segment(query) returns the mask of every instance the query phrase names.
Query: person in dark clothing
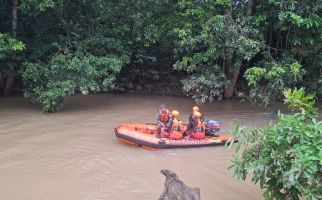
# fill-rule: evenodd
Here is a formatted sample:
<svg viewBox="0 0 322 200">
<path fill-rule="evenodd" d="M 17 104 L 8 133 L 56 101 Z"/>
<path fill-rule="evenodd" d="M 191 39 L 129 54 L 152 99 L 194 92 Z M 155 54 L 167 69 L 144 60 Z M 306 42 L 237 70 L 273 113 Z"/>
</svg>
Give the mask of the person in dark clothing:
<svg viewBox="0 0 322 200">
<path fill-rule="evenodd" d="M 172 126 L 173 120 L 170 112 L 167 108 L 166 105 L 161 105 L 156 117 L 157 123 L 158 128 L 157 137 L 160 137 L 161 135 L 161 128 L 164 127 L 166 132 L 170 132 Z"/>
<path fill-rule="evenodd" d="M 195 119 L 192 122 L 192 127 L 189 132 L 188 135 L 188 137 L 191 137 L 197 139 L 203 139 L 205 136 L 205 126 L 204 121 L 201 121 L 201 113 L 199 112 L 194 112 L 193 118 Z"/>
<path fill-rule="evenodd" d="M 198 106 L 195 106 L 192 108 L 192 112 L 189 116 L 189 118 L 188 131 L 192 129 L 198 121 L 195 118 L 194 113 L 196 112 L 200 112 L 200 110 Z M 200 119 L 198 119 L 202 122 L 204 122 L 204 117 L 201 113 Z"/>
</svg>

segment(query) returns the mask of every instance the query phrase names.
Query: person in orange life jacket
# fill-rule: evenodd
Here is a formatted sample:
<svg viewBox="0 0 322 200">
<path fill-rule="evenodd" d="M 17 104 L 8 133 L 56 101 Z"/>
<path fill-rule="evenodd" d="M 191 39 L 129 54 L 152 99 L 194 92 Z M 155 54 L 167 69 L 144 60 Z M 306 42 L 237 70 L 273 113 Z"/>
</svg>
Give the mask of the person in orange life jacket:
<svg viewBox="0 0 322 200">
<path fill-rule="evenodd" d="M 169 132 L 171 130 L 172 122 L 172 117 L 169 110 L 167 109 L 166 105 L 161 105 L 159 110 L 157 114 L 157 123 L 158 129 L 157 136 L 160 137 L 161 133 L 161 128 L 164 127 L 165 127 L 165 131 Z"/>
<path fill-rule="evenodd" d="M 170 139 L 181 139 L 182 137 L 183 132 L 182 131 L 183 127 L 182 129 L 182 122 L 183 121 L 179 120 L 180 113 L 176 110 L 173 110 L 172 113 L 172 119 L 171 126 Z"/>
<path fill-rule="evenodd" d="M 192 113 L 190 114 L 189 119 L 188 130 L 191 130 L 196 122 L 194 122 L 195 120 L 194 113 L 196 112 L 200 112 L 200 110 L 198 106 L 194 106 L 192 109 Z M 200 120 L 203 121 L 204 121 L 204 116 L 201 114 Z"/>
<path fill-rule="evenodd" d="M 201 113 L 199 112 L 194 112 L 193 116 L 194 118 L 193 122 L 193 126 L 190 132 L 189 136 L 194 138 L 197 139 L 201 139 L 205 137 L 205 128 L 204 121 L 201 120 Z"/>
</svg>

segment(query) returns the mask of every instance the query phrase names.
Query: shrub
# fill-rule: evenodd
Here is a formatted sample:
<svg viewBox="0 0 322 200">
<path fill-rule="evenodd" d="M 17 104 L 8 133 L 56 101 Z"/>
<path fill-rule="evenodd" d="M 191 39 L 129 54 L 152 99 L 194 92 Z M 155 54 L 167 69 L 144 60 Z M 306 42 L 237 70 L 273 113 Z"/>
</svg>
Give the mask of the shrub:
<svg viewBox="0 0 322 200">
<path fill-rule="evenodd" d="M 230 133 L 235 137 L 242 137 L 236 149 L 239 153 L 241 144 L 245 147 L 239 155 L 235 155 L 232 161 L 232 166 L 229 168 L 233 170 L 233 175 L 239 179 L 245 180 L 248 175 L 253 176 L 251 180 L 254 184 L 259 183 L 260 187 L 265 191 L 263 195 L 265 199 L 298 199 L 302 197 L 313 200 L 321 199 L 322 194 L 322 121 L 317 121 L 317 111 L 313 108 L 314 102 L 314 95 L 305 95 L 304 89 L 289 90 L 284 92 L 285 98 L 285 102 L 289 104 L 289 108 L 298 112 L 291 114 L 278 114 L 278 121 L 274 124 L 270 124 L 264 128 L 255 128 L 245 135 L 245 129 L 238 127 Z"/>
</svg>

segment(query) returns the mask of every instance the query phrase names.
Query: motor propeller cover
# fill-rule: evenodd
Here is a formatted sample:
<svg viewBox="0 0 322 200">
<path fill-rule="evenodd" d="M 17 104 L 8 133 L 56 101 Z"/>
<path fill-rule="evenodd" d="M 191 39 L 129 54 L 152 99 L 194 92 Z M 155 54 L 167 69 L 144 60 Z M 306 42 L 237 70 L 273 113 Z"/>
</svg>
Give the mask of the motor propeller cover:
<svg viewBox="0 0 322 200">
<path fill-rule="evenodd" d="M 207 121 L 205 125 L 206 129 L 206 134 L 209 135 L 218 135 L 217 131 L 218 132 L 220 131 L 221 123 L 220 121 L 211 119 Z"/>
</svg>

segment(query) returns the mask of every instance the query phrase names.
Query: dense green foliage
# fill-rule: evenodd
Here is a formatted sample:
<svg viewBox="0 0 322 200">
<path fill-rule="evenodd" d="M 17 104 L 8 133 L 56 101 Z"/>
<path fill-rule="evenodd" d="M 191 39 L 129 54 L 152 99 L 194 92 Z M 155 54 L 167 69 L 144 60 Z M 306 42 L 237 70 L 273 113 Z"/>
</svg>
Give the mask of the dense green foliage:
<svg viewBox="0 0 322 200">
<path fill-rule="evenodd" d="M 322 16 L 321 0 L 306 1 L 302 0 L 210 0 L 206 1 L 194 0 L 181 0 L 177 1 L 163 0 L 118 0 L 112 1 L 90 0 L 0 0 L 0 94 L 5 95 L 22 91 L 33 100 L 41 103 L 45 111 L 55 111 L 60 107 L 64 97 L 73 94 L 83 94 L 104 91 L 108 88 L 120 91 L 144 91 L 171 94 L 187 94 L 200 103 L 223 98 L 231 98 L 238 91 L 250 92 L 249 99 L 255 102 L 263 102 L 267 105 L 271 100 L 281 99 L 283 90 L 288 87 L 303 86 L 310 91 L 315 91 L 319 99 L 322 95 L 322 75 L 321 71 L 322 55 Z M 87 71 L 96 71 L 89 75 Z M 59 74 L 65 74 L 61 78 Z"/>
<path fill-rule="evenodd" d="M 314 107 L 314 95 L 306 95 L 303 88 L 299 90 L 288 90 L 284 92 L 286 102 L 292 110 L 297 112 L 293 114 L 283 114 L 279 113 L 277 123 L 271 124 L 264 128 L 255 128 L 246 134 L 243 128 L 238 127 L 232 132 L 235 137 L 243 136 L 238 145 L 237 152 L 240 151 L 240 145 L 245 146 L 240 155 L 234 156 L 232 168 L 233 173 L 238 179 L 245 180 L 247 175 L 252 176 L 252 182 L 259 183 L 260 187 L 265 190 L 264 195 L 265 199 L 297 199 L 302 198 L 316 200 L 322 198 L 322 121 L 318 121 L 316 117 L 317 113 Z"/>
<path fill-rule="evenodd" d="M 295 86 L 302 80 L 305 73 L 303 66 L 296 62 L 289 64 L 278 64 L 274 63 L 272 64 L 268 64 L 264 67 L 254 67 L 250 68 L 246 71 L 244 75 L 248 83 L 251 87 L 249 97 L 252 101 L 264 103 L 265 105 L 269 104 L 272 100 L 277 99 L 282 99 L 282 95 L 281 91 L 282 91 L 286 88 L 291 88 Z"/>
<path fill-rule="evenodd" d="M 261 29 L 266 32 L 266 49 L 262 52 L 263 58 L 256 62 L 256 65 L 264 69 L 266 73 L 270 73 L 269 77 L 258 74 L 251 67 L 246 73 L 246 77 L 251 88 L 251 94 L 250 99 L 255 101 L 264 100 L 266 104 L 273 100 L 282 99 L 282 93 L 284 89 L 296 85 L 306 86 L 310 91 L 318 92 L 319 98 L 322 94 L 320 89 L 322 60 L 322 29 L 321 0 L 308 1 L 294 0 L 290 1 L 280 0 L 270 0 L 260 4 L 260 8 L 262 12 L 255 17 L 264 19 L 261 23 Z M 259 80 L 255 84 L 251 81 L 255 79 Z"/>
<path fill-rule="evenodd" d="M 13 84 L 16 73 L 18 69 L 18 67 L 21 62 L 21 55 L 22 51 L 26 49 L 25 44 L 24 44 L 16 39 L 7 34 L 4 34 L 0 33 L 0 91 L 3 91 L 3 94 L 7 95 L 11 89 L 11 85 Z"/>
<path fill-rule="evenodd" d="M 84 95 L 88 94 L 90 92 L 107 91 L 112 85 L 115 79 L 115 75 L 120 71 L 123 64 L 124 59 L 112 55 L 101 57 L 83 54 L 75 55 L 69 55 L 67 52 L 67 55 L 60 54 L 52 57 L 48 64 L 44 65 L 40 63 L 27 63 L 22 72 L 22 77 L 26 84 L 26 89 L 25 96 L 29 97 L 34 101 L 41 103 L 44 111 L 51 112 L 61 108 L 64 97 L 79 92 Z"/>
<path fill-rule="evenodd" d="M 258 39 L 260 35 L 246 16 L 239 13 L 239 10 L 233 13 L 231 12 L 232 1 L 206 1 L 196 4 L 192 1 L 183 1 L 179 3 L 181 22 L 180 26 L 174 29 L 178 36 L 178 40 L 176 49 L 176 53 L 179 59 L 174 66 L 177 69 L 186 71 L 188 76 L 184 82 L 184 89 L 197 100 L 202 102 L 216 98 L 221 98 L 224 93 L 225 97 L 232 97 L 242 63 L 244 60 L 249 61 L 261 50 L 261 44 Z"/>
<path fill-rule="evenodd" d="M 9 36 L 10 35 L 2 34 L 0 32 L 0 60 L 4 59 L 10 55 L 16 53 L 18 53 L 25 49 L 25 45 L 20 41 L 16 40 L 16 39 Z"/>
</svg>

